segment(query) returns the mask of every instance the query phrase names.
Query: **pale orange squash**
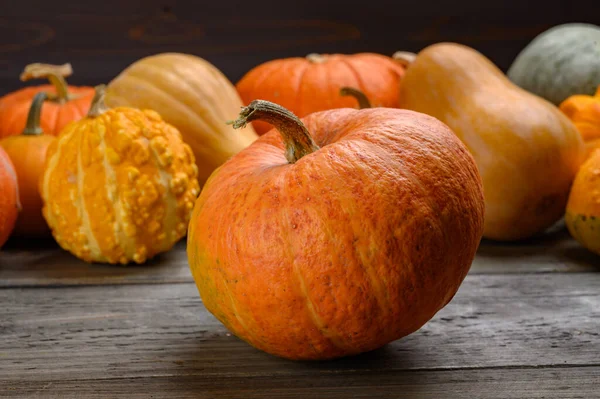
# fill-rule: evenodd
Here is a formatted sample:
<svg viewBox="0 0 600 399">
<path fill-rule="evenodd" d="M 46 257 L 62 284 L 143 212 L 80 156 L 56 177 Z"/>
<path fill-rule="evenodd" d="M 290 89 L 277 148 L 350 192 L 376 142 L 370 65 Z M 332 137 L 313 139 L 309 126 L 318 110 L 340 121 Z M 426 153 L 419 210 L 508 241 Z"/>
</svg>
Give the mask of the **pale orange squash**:
<svg viewBox="0 0 600 399">
<path fill-rule="evenodd" d="M 143 58 L 130 65 L 109 83 L 106 96 L 106 103 L 110 106 L 125 106 L 158 111 L 166 122 L 176 127 L 181 133 L 184 140 L 193 151 L 198 169 L 198 179 L 202 185 L 214 169 L 255 140 L 257 136 L 253 129 L 249 126 L 241 131 L 235 131 L 225 122 L 234 119 L 242 106 L 242 102 L 232 83 L 214 66 L 202 58 L 187 54 L 175 53 L 164 53 Z"/>
<path fill-rule="evenodd" d="M 583 141 L 572 122 L 553 104 L 516 86 L 488 59 L 473 49 L 459 44 L 441 43 L 424 48 L 408 68 L 401 85 L 400 107 L 425 113 L 437 118 L 448 125 L 466 145 L 474 156 L 483 179 L 486 208 L 484 237 L 497 240 L 514 240 L 527 238 L 542 232 L 562 217 L 573 179 L 584 157 Z"/>
<path fill-rule="evenodd" d="M 46 168 L 41 184 L 40 190 L 44 203 L 43 213 L 58 243 L 65 249 L 87 262 L 127 263 L 131 261 L 141 263 L 158 253 L 168 250 L 185 234 L 195 198 L 198 194 L 197 169 L 191 149 L 183 142 L 177 129 L 163 121 L 159 114 L 154 111 L 124 107 L 105 109 L 103 105 L 104 88 L 100 85 L 87 117 L 68 126 L 48 150 Z"/>
</svg>

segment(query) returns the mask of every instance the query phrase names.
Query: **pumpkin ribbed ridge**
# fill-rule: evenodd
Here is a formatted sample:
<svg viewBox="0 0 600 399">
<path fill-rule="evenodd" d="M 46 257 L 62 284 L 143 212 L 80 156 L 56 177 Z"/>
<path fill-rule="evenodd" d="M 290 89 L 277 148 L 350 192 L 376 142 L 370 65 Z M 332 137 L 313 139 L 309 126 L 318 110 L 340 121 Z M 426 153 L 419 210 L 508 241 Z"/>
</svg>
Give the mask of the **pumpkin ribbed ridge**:
<svg viewBox="0 0 600 399">
<path fill-rule="evenodd" d="M 321 336 L 320 339 L 315 340 L 314 337 L 308 337 L 308 339 L 314 338 L 310 344 L 314 347 L 324 346 L 320 341 L 324 339 L 337 350 L 342 352 L 347 351 L 351 351 L 351 348 L 344 348 L 343 340 L 340 336 L 340 332 L 330 328 L 326 324 L 319 315 L 313 302 L 310 298 L 309 291 L 306 286 L 305 280 L 297 265 L 294 269 L 296 277 L 298 280 L 302 296 L 305 300 L 305 304 L 307 311 L 307 313 L 312 322 L 318 330 Z"/>
<path fill-rule="evenodd" d="M 83 246 L 83 251 L 90 253 L 83 256 L 87 256 L 104 261 L 105 257 L 103 256 L 95 236 L 91 228 L 90 216 L 86 206 L 84 194 L 84 183 L 86 176 L 82 164 L 82 155 L 81 151 L 77 151 L 77 171 L 76 175 L 77 187 L 77 196 L 76 207 L 81 220 L 80 233 L 85 239 L 86 245 Z M 78 139 L 81 143 L 85 138 L 82 134 Z M 80 143 L 78 147 L 82 147 Z M 92 179 L 95 177 L 87 177 Z"/>
<path fill-rule="evenodd" d="M 106 142 L 106 131 L 104 131 L 101 138 L 100 151 L 104 154 L 103 159 L 103 163 L 105 174 L 105 180 L 107 200 L 114 203 L 114 209 L 108 209 L 114 216 L 113 232 L 116 242 L 122 251 L 123 258 L 132 259 L 135 253 L 136 244 L 135 240 L 124 233 L 123 228 L 124 219 L 126 216 L 123 207 L 122 198 L 119 191 L 115 169 L 110 164 L 108 157 L 108 152 Z M 119 255 L 114 260 L 119 260 Z"/>
<path fill-rule="evenodd" d="M 57 136 L 66 126 L 69 122 L 79 120 L 88 110 L 93 94 L 93 89 L 89 87 L 85 87 L 69 86 L 69 93 L 76 97 L 64 103 L 60 103 L 52 101 L 47 101 L 42 110 L 40 124 L 43 131 L 47 134 Z M 51 85 L 41 85 L 33 87 L 27 87 L 6 95 L 0 98 L 0 120 L 2 120 L 2 124 L 0 124 L 0 137 L 19 134 L 24 129 L 26 119 L 31 102 L 36 93 L 43 91 L 52 94 L 56 93 L 55 88 Z"/>
<path fill-rule="evenodd" d="M 171 232 L 172 237 L 168 237 L 165 235 L 158 245 L 161 251 L 167 250 L 172 239 L 176 236 L 177 210 L 177 199 L 170 189 L 170 183 L 171 177 L 168 172 L 161 168 L 160 166 L 159 156 L 154 148 L 151 148 L 151 153 L 158 168 L 158 172 L 159 174 L 157 183 L 165 190 L 164 198 L 165 206 L 165 210 L 163 219 L 161 222 L 163 229 Z"/>
<path fill-rule="evenodd" d="M 357 102 L 352 98 L 340 96 L 339 91 L 342 87 L 352 87 L 365 93 L 375 106 L 398 108 L 399 104 L 399 84 L 404 74 L 405 67 L 388 57 L 373 53 L 360 53 L 352 55 L 336 54 L 312 55 L 306 58 L 294 57 L 265 62 L 246 73 L 236 86 L 245 105 L 256 99 L 271 101 L 288 109 L 301 118 L 311 113 L 336 108 L 354 108 Z M 264 134 L 272 127 L 261 120 L 252 122 L 259 134 Z"/>
</svg>

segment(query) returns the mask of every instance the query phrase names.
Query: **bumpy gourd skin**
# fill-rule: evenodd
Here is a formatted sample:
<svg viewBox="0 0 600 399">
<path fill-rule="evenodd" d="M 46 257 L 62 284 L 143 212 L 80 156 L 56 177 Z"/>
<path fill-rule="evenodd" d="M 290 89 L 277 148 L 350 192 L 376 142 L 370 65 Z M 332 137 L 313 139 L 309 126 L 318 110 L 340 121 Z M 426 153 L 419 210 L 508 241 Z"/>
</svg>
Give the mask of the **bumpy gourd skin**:
<svg viewBox="0 0 600 399">
<path fill-rule="evenodd" d="M 342 109 L 314 113 L 302 119 L 320 149 L 291 164 L 287 162 L 279 132 L 271 130 L 215 171 L 206 184 L 195 206 L 188 233 L 188 255 L 191 269 L 205 306 L 236 335 L 261 350 L 290 359 L 326 359 L 369 351 L 415 331 L 451 300 L 469 269 L 482 234 L 484 206 L 481 181 L 473 158 L 450 130 L 434 118 L 411 111 L 375 108 L 361 111 Z"/>
<path fill-rule="evenodd" d="M 577 174 L 571 190 L 565 216 L 565 222 L 572 236 L 585 247 L 591 251 L 600 255 L 600 150 L 595 150 L 582 166 Z"/>
<path fill-rule="evenodd" d="M 155 111 L 122 107 L 109 110 L 96 117 L 89 117 L 67 126 L 58 139 L 48 150 L 46 168 L 40 189 L 44 202 L 43 213 L 59 245 L 84 260 L 90 262 L 127 263 L 131 261 L 142 263 L 156 254 L 168 250 L 185 234 L 194 201 L 199 191 L 194 156 L 175 128 L 165 123 Z"/>
</svg>

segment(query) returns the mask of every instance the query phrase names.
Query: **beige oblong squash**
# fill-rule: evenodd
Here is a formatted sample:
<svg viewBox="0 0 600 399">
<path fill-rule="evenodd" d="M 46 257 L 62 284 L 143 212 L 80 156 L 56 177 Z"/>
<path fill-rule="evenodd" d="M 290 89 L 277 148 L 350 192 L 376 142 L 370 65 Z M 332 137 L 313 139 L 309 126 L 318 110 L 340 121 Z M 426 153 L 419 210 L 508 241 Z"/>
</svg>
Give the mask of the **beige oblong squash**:
<svg viewBox="0 0 600 399">
<path fill-rule="evenodd" d="M 230 157 L 249 145 L 258 137 L 250 125 L 241 131 L 236 131 L 225 122 L 235 119 L 243 104 L 234 86 L 218 69 L 204 59 L 192 55 L 177 53 L 162 53 L 141 59 L 132 64 L 119 74 L 107 87 L 106 102 L 110 107 L 125 106 L 158 111 L 166 122 L 173 125 L 180 131 L 185 142 L 192 148 L 198 168 L 198 180 L 202 185 L 213 171 Z"/>
<path fill-rule="evenodd" d="M 583 142 L 574 125 L 551 103 L 516 86 L 488 59 L 474 49 L 456 43 L 438 43 L 423 49 L 408 68 L 401 86 L 401 107 L 433 116 L 447 124 L 469 149 L 475 159 L 483 181 L 486 210 L 485 214 L 484 237 L 496 240 L 509 241 L 527 238 L 544 231 L 563 216 L 571 184 L 584 156 Z"/>
</svg>

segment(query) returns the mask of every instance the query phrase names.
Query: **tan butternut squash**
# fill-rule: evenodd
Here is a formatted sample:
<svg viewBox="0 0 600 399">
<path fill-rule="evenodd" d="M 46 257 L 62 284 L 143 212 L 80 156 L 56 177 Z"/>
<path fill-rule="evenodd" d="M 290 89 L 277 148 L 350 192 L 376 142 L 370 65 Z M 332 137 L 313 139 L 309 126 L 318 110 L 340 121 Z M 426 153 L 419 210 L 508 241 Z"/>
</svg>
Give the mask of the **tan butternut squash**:
<svg viewBox="0 0 600 399">
<path fill-rule="evenodd" d="M 466 145 L 474 156 L 483 180 L 486 210 L 485 215 L 484 237 L 499 240 L 513 240 L 526 238 L 541 232 L 556 222 L 563 215 L 571 184 L 584 156 L 584 144 L 574 125 L 551 103 L 516 86 L 488 59 L 473 49 L 453 43 L 440 43 L 428 47 L 421 51 L 408 69 L 401 86 L 401 107 L 428 114 L 445 122 Z"/>
</svg>

